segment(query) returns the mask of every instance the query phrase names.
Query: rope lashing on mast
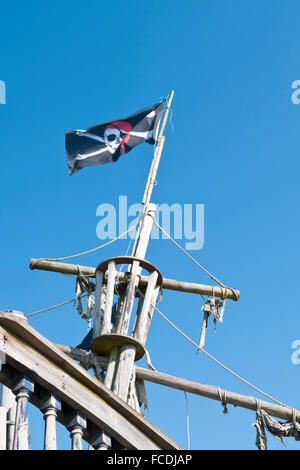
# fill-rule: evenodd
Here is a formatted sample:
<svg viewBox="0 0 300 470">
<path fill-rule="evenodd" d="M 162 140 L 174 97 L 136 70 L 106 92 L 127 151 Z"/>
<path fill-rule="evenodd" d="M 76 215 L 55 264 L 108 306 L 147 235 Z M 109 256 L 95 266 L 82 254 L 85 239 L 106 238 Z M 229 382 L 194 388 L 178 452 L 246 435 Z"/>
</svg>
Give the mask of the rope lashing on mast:
<svg viewBox="0 0 300 470">
<path fill-rule="evenodd" d="M 84 319 L 88 320 L 89 327 L 91 326 L 90 324 L 95 301 L 93 294 L 95 291 L 96 286 L 86 275 L 82 275 L 79 265 L 77 265 L 78 269 L 78 276 L 76 277 L 75 294 L 76 292 L 75 301 L 75 305 L 77 301 L 77 310 L 80 316 Z M 82 304 L 82 295 L 86 292 L 87 294 L 87 300 L 84 310 Z"/>
<path fill-rule="evenodd" d="M 171 106 L 169 106 L 167 105 L 166 109 L 169 109 L 170 113 L 170 117 L 169 121 L 171 128 L 173 134 L 174 129 L 173 122 L 172 123 L 173 112 Z M 168 97 L 161 97 L 161 102 L 165 101 L 168 102 L 170 97 L 170 93 L 166 96 Z"/>
<path fill-rule="evenodd" d="M 170 111 L 170 117 L 169 121 L 171 128 L 173 134 L 174 128 L 172 120 L 173 115 L 173 111 L 171 107 L 171 105 L 167 104 L 166 109 Z M 171 93 L 169 93 L 166 97 L 162 97 L 160 98 L 160 102 L 167 102 L 168 104 Z"/>
<path fill-rule="evenodd" d="M 222 406 L 223 406 L 223 412 L 224 414 L 228 414 L 228 411 L 226 397 L 226 389 L 223 390 L 223 398 L 222 395 L 222 391 L 219 386 L 218 388 L 218 392 Z"/>
<path fill-rule="evenodd" d="M 223 299 L 216 298 L 214 295 L 214 286 L 212 286 L 212 292 L 213 290 L 212 298 L 207 298 L 207 299 L 201 309 L 203 312 L 203 318 L 199 342 L 199 349 L 197 350 L 197 354 L 205 344 L 205 339 L 209 316 L 212 315 L 214 318 L 215 332 L 216 328 L 217 321 L 221 323 L 223 320 L 226 298 L 226 288 L 225 290 L 225 294 L 223 294 L 223 287 L 221 287 L 223 296 Z"/>
<path fill-rule="evenodd" d="M 300 426 L 297 422 L 295 416 L 296 411 L 293 407 L 293 417 L 292 421 L 280 422 L 269 416 L 267 412 L 261 408 L 260 400 L 256 399 L 257 406 L 256 415 L 256 421 L 253 425 L 256 429 L 256 445 L 259 450 L 267 450 L 267 439 L 265 429 L 272 435 L 281 442 L 285 447 L 286 445 L 283 439 L 285 437 L 294 437 L 298 442 L 300 439 Z"/>
<path fill-rule="evenodd" d="M 231 290 L 234 294 L 238 301 L 238 297 L 236 293 L 233 288 L 229 287 L 226 286 L 213 275 L 196 260 L 181 246 L 157 223 L 154 216 L 150 215 L 152 218 L 154 223 L 161 232 L 176 246 L 192 261 L 199 267 L 212 279 L 221 287 L 226 290 L 226 289 Z"/>
</svg>

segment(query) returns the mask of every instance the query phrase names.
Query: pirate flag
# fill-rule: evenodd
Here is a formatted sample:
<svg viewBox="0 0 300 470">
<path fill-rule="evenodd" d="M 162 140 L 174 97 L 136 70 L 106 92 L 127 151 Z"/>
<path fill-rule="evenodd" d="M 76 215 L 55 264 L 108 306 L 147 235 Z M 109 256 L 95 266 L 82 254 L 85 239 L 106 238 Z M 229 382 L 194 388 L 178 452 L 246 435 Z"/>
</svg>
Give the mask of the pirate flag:
<svg viewBox="0 0 300 470">
<path fill-rule="evenodd" d="M 158 125 L 165 106 L 165 101 L 144 109 L 133 114 L 129 117 L 107 122 L 91 127 L 86 130 L 77 130 L 66 132 L 66 150 L 67 154 L 69 171 L 70 175 L 87 166 L 100 165 L 117 161 L 121 155 L 127 153 L 137 145 L 143 142 L 154 144 L 156 140 Z"/>
</svg>

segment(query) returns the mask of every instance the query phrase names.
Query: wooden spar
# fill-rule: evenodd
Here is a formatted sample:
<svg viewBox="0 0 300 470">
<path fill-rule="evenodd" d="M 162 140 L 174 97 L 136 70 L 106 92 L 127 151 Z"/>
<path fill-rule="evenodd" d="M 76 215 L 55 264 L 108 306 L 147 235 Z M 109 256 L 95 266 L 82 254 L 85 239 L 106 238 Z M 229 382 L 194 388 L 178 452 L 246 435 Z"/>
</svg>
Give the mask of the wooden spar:
<svg viewBox="0 0 300 470">
<path fill-rule="evenodd" d="M 218 286 L 211 286 L 165 278 L 163 278 L 162 289 L 171 290 L 189 293 L 212 296 L 230 299 L 236 301 L 239 299 L 240 293 L 238 290 L 225 289 Z M 30 269 L 34 270 L 35 269 L 61 273 L 64 274 L 71 274 L 77 276 L 79 267 L 81 273 L 90 277 L 95 277 L 96 272 L 95 268 L 86 266 L 51 261 L 43 259 L 38 259 L 32 258 L 30 261 Z M 148 280 L 148 276 L 140 276 L 139 287 L 147 286 Z M 125 273 L 115 273 L 121 282 L 125 279 Z"/>
<path fill-rule="evenodd" d="M 225 396 L 226 398 L 226 403 L 229 404 L 256 411 L 257 407 L 257 400 L 255 397 L 243 395 L 228 391 L 223 390 L 216 386 L 206 385 L 154 371 L 147 370 L 136 366 L 136 376 L 137 378 L 153 382 L 162 385 L 198 395 L 208 398 L 223 402 Z M 278 418 L 290 420 L 292 421 L 293 417 L 293 408 L 285 406 L 279 405 L 264 401 L 260 402 L 261 409 L 264 409 L 268 414 Z M 297 422 L 300 423 L 300 411 L 295 409 L 295 417 Z"/>
<path fill-rule="evenodd" d="M 135 366 L 136 379 L 148 381 L 179 390 L 222 402 L 226 395 L 226 403 L 236 406 L 256 411 L 257 407 L 256 397 L 248 396 L 239 394 L 222 389 L 216 386 L 202 384 L 185 379 L 180 378 L 159 372 L 150 370 Z M 260 401 L 261 409 L 263 409 L 270 415 L 281 419 L 292 420 L 294 410 L 290 407 L 279 405 L 264 401 Z M 54 345 L 75 359 L 83 358 L 85 364 L 92 365 L 92 360 L 88 354 L 82 353 L 82 350 L 62 345 L 56 344 Z M 296 421 L 300 423 L 300 410 L 295 411 Z M 104 369 L 107 364 L 107 359 L 101 358 Z"/>
</svg>

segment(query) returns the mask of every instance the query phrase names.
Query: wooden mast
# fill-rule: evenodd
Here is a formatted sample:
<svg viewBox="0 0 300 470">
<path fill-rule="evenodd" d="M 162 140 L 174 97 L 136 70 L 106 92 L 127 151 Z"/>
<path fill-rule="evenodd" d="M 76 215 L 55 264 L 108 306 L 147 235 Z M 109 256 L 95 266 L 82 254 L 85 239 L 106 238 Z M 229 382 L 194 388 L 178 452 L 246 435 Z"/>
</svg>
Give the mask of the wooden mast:
<svg viewBox="0 0 300 470">
<path fill-rule="evenodd" d="M 162 125 L 160 131 L 145 189 L 142 202 L 144 206 L 136 238 L 131 255 L 133 258 L 144 259 L 146 253 L 149 240 L 156 211 L 156 206 L 150 203 L 151 196 L 164 143 L 164 137 L 163 135 L 174 94 L 173 89 L 169 97 Z M 135 391 L 134 363 L 136 355 L 136 345 L 124 343 L 119 350 L 115 346 L 111 351 L 108 363 L 108 374 L 106 384 L 111 387 L 113 391 L 125 401 L 130 401 L 138 409 L 138 401 L 134 399 Z M 141 267 L 139 262 L 133 261 L 130 271 L 130 279 L 128 283 L 117 328 L 118 333 L 124 335 L 128 334 L 129 323 L 136 295 L 136 289 L 138 285 L 141 272 Z M 148 314 L 150 304 L 148 300 L 148 310 L 145 305 L 140 314 L 143 317 L 139 323 L 140 329 L 133 331 L 133 337 L 142 342 L 142 347 L 145 344 L 149 327 L 145 319 Z M 155 303 L 159 290 L 155 288 L 157 279 L 157 272 L 152 272 L 151 288 L 147 287 L 148 296 L 150 301 Z M 130 386 L 133 390 L 130 397 Z"/>
</svg>

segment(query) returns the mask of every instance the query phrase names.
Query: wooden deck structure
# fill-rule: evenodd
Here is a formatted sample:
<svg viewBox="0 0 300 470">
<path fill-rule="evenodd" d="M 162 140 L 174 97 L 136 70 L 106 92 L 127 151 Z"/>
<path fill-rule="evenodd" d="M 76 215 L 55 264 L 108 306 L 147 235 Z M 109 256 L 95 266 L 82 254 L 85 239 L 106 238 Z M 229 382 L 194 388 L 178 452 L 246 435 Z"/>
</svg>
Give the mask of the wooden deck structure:
<svg viewBox="0 0 300 470">
<path fill-rule="evenodd" d="M 16 394 L 16 400 L 22 399 L 25 408 L 16 410 L 14 449 L 28 449 L 28 441 L 24 430 L 27 426 L 22 426 L 27 418 L 27 400 L 44 412 L 55 409 L 55 403 L 61 403 L 56 408 L 56 419 L 65 426 L 72 430 L 70 426 L 70 417 L 78 421 L 79 437 L 76 442 L 72 444 L 72 448 L 80 448 L 81 436 L 96 449 L 105 439 L 98 439 L 103 431 L 110 435 L 112 440 L 107 447 L 143 450 L 174 450 L 180 447 L 98 380 L 71 358 L 33 328 L 23 319 L 13 312 L 0 312 L 0 349 L 2 356 L 2 366 L 0 374 L 0 382 L 10 389 L 14 389 Z M 49 440 L 54 441 L 55 426 L 52 426 L 52 430 L 46 440 L 44 448 L 48 448 Z M 28 395 L 19 398 L 16 386 L 17 381 L 21 384 L 18 390 Z M 2 437 L 1 441 L 3 450 L 6 432 L 2 428 Z"/>
</svg>

